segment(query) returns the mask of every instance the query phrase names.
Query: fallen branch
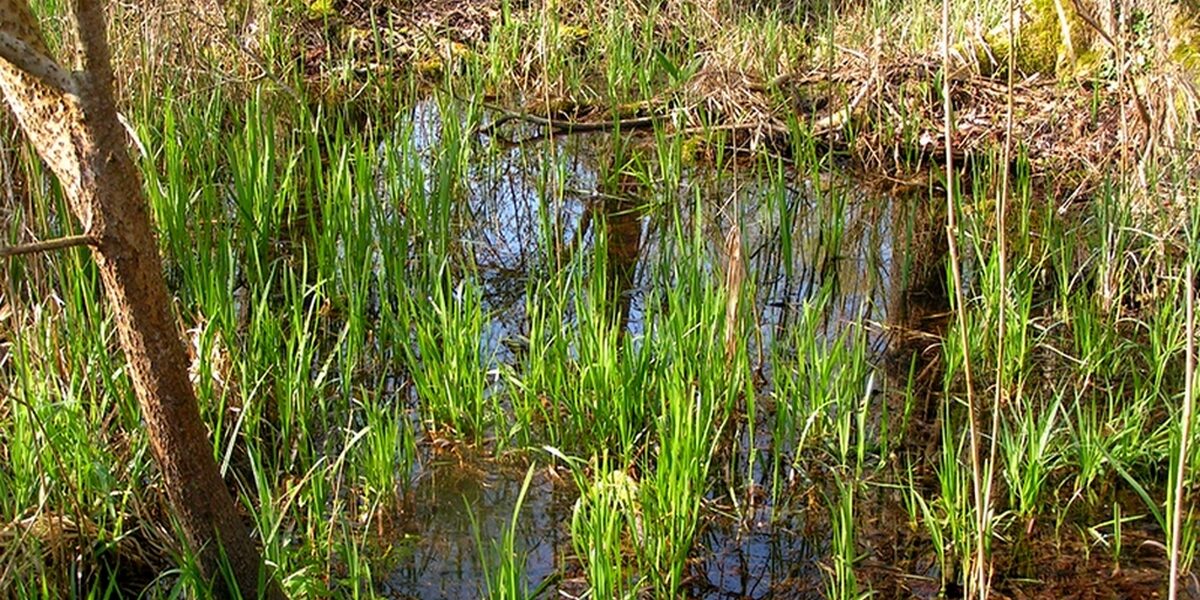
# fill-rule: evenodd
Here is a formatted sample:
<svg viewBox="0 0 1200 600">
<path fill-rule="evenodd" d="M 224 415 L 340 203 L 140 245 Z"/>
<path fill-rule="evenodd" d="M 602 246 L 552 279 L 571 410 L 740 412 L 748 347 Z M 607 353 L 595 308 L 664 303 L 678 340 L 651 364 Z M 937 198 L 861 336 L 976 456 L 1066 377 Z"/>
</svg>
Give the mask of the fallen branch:
<svg viewBox="0 0 1200 600">
<path fill-rule="evenodd" d="M 655 115 L 605 121 L 590 121 L 582 122 L 567 120 L 557 120 L 551 117 L 545 117 L 528 113 L 512 111 L 495 105 L 485 104 L 484 107 L 495 112 L 501 113 L 502 116 L 478 128 L 475 134 L 499 139 L 498 130 L 509 122 L 522 122 L 545 128 L 547 131 L 517 140 L 505 140 L 506 142 L 516 144 L 552 137 L 556 135 L 643 128 L 662 120 L 664 115 Z"/>
<path fill-rule="evenodd" d="M 873 78 L 862 85 L 854 98 L 844 107 L 814 122 L 811 129 L 812 135 L 823 135 L 837 129 L 840 129 L 849 119 L 873 87 Z"/>
</svg>

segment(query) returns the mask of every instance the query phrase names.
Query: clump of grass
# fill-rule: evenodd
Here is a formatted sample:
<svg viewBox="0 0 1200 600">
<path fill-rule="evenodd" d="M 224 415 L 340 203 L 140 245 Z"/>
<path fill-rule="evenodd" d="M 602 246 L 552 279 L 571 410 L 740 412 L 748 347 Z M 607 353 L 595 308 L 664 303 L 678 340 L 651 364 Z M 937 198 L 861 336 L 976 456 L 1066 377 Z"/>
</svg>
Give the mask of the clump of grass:
<svg viewBox="0 0 1200 600">
<path fill-rule="evenodd" d="M 771 509 L 786 518 L 798 487 L 835 481 L 828 500 L 830 596 L 857 597 L 876 583 L 854 568 L 864 551 L 860 479 L 898 486 L 907 515 L 945 586 L 977 581 L 980 555 L 996 555 L 1002 539 L 1101 530 L 1118 562 L 1129 528 L 1151 529 L 1168 540 L 1178 573 L 1191 568 L 1197 540 L 1184 497 L 1198 459 L 1188 451 L 1189 329 L 1181 265 L 1195 263 L 1194 242 L 1179 251 L 1171 235 L 1148 234 L 1120 176 L 1097 186 L 1088 203 L 1067 204 L 1033 179 L 1030 158 L 986 155 L 941 181 L 973 180 L 949 191 L 960 272 L 942 269 L 957 321 L 931 334 L 940 344 L 893 373 L 876 348 L 872 286 L 890 284 L 916 295 L 918 262 L 900 243 L 941 225 L 895 219 L 882 268 L 852 259 L 857 215 L 889 221 L 887 210 L 860 211 L 857 198 L 827 183 L 840 158 L 799 116 L 756 131 L 779 106 L 796 107 L 784 88 L 740 96 L 747 84 L 841 59 L 839 47 L 877 48 L 874 33 L 893 46 L 929 51 L 937 28 L 929 3 L 878 2 L 809 14 L 661 1 L 624 14 L 613 5 L 563 0 L 533 12 L 503 2 L 485 43 L 442 61 L 441 86 L 455 90 L 412 108 L 426 93 L 405 76 L 341 72 L 340 84 L 374 96 L 353 107 L 288 95 L 304 75 L 288 61 L 293 32 L 269 27 L 258 49 L 270 81 L 197 93 L 199 78 L 153 65 L 127 88 L 131 121 L 148 152 L 140 161 L 181 321 L 195 347 L 195 381 L 220 462 L 290 593 L 370 595 L 372 578 L 383 575 L 374 525 L 400 504 L 432 442 L 473 444 L 496 457 L 551 445 L 564 456 L 596 457 L 576 470 L 570 544 L 595 598 L 684 595 L 702 529 L 723 496 L 753 501 L 760 456 L 770 465 Z M 152 466 L 90 260 L 75 251 L 5 263 L 0 323 L 0 522 L 15 522 L 40 509 L 89 516 L 97 539 L 120 539 L 138 526 L 156 526 Z M 536 197 L 536 224 L 512 362 L 501 366 L 489 342 L 496 312 L 469 233 L 480 223 L 475 165 L 501 159 L 521 152 L 539 167 L 519 175 Z M 581 159 L 556 140 L 515 150 L 476 144 L 483 94 L 525 101 L 532 112 L 566 112 L 564 98 L 591 105 L 589 118 L 615 120 L 648 107 L 696 109 L 636 135 L 616 130 Z M 648 241 L 628 294 L 638 299 L 631 324 L 614 317 L 613 227 L 598 210 L 584 227 L 577 191 L 566 188 L 576 169 L 591 173 L 598 194 L 631 194 Z M 476 538 L 489 596 L 531 597 L 515 524 L 530 484 L 531 468 L 507 531 L 496 545 Z M 45 237 L 72 232 L 60 196 L 37 161 L 15 155 L 29 206 L 23 226 Z M 722 285 L 720 231 L 745 228 L 746 286 Z M 181 550 L 181 568 L 162 577 L 169 594 L 204 594 L 191 553 Z M 920 106 L 898 105 L 894 133 L 918 146 Z M 32 570 L 0 575 L 20 596 L 50 595 Z M 769 297 L 771 271 L 811 279 L 788 297 Z M 952 41 L 968 35 L 971 7 L 954 2 L 946 28 Z M 1164 173 L 1156 184 L 1191 197 L 1183 173 Z M 748 179 L 769 190 L 763 207 L 739 191 Z M 1133 490 L 1146 510 L 1119 508 L 1118 490 Z M 289 10 L 270 5 L 261 18 L 277 27 Z M 113 595 L 111 582 L 96 581 L 78 594 Z M 900 162 L 924 170 L 926 156 L 909 148 Z M 966 426 L 977 418 L 995 425 L 972 441 Z M 972 405 L 964 407 L 967 361 L 974 363 Z M 997 180 L 1010 168 L 1017 175 L 996 203 Z M 753 145 L 779 133 L 789 147 Z M 764 325 L 767 304 L 788 316 Z M 917 203 L 945 191 L 934 184 Z M 846 100 L 831 88 L 822 102 Z"/>
<path fill-rule="evenodd" d="M 409 353 L 409 367 L 422 406 L 426 408 L 429 421 L 436 427 L 446 426 L 456 433 L 478 442 L 489 432 L 494 413 L 488 401 L 484 350 L 481 345 L 484 320 L 481 292 L 478 285 L 465 278 L 455 285 L 451 280 L 449 272 L 444 268 L 431 277 L 428 297 L 410 299 L 410 318 L 416 332 L 416 348 Z"/>
<path fill-rule="evenodd" d="M 871 596 L 869 592 L 860 592 L 854 568 L 857 557 L 855 533 L 854 485 L 839 482 L 835 498 L 829 499 L 830 519 L 832 528 L 831 545 L 832 565 L 828 571 L 827 597 L 842 600 L 857 600 Z"/>
<path fill-rule="evenodd" d="M 645 578 L 635 578 L 630 555 L 636 547 L 644 541 L 646 535 L 640 500 L 640 486 L 622 468 L 614 468 L 608 457 L 602 455 L 590 463 L 593 473 L 589 481 L 586 473 L 576 471 L 581 492 L 572 512 L 571 533 L 573 547 L 587 574 L 587 580 L 592 596 L 618 599 L 633 598 L 643 586 Z"/>
</svg>

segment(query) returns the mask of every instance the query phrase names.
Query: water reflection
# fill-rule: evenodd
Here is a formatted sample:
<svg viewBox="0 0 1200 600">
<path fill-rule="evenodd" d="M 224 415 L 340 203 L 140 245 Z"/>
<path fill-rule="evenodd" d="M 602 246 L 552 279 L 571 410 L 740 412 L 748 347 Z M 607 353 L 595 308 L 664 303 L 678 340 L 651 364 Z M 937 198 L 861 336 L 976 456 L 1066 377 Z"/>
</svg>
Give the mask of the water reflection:
<svg viewBox="0 0 1200 600">
<path fill-rule="evenodd" d="M 895 239 L 907 217 L 900 204 L 841 178 L 813 182 L 798 174 L 770 179 L 747 173 L 714 173 L 695 168 L 682 176 L 679 190 L 650 186 L 622 172 L 604 138 L 569 135 L 526 146 L 495 149 L 467 169 L 463 201 L 470 215 L 459 234 L 484 289 L 490 322 L 484 342 L 497 363 L 518 363 L 513 348 L 526 330 L 525 298 L 529 279 L 565 266 L 576 253 L 603 253 L 579 264 L 605 266 L 604 302 L 614 323 L 634 341 L 645 331 L 645 297 L 651 286 L 669 284 L 670 266 L 664 228 L 655 227 L 656 210 L 673 211 L 676 204 L 699 200 L 707 249 L 702 263 L 716 272 L 722 267 L 725 233 L 739 226 L 752 290 L 760 351 L 765 386 L 770 384 L 770 345 L 783 340 L 806 304 L 817 294 L 828 293 L 832 300 L 822 332 L 831 339 L 847 322 L 886 323 L 905 287 L 899 271 L 907 262 Z M 396 598 L 477 598 L 484 578 L 467 508 L 475 515 L 485 547 L 498 540 L 510 521 L 524 471 L 509 472 L 495 465 L 470 470 L 453 461 L 427 463 L 416 483 L 415 536 L 409 557 L 382 580 L 380 590 Z M 820 597 L 826 577 L 816 565 L 828 553 L 828 531 L 805 531 L 794 512 L 777 511 L 764 500 L 748 522 L 708 521 L 699 537 L 690 594 L 702 598 Z M 576 486 L 543 473 L 536 480 L 517 522 L 518 547 L 528 555 L 527 580 L 530 590 L 553 574 L 566 575 L 577 569 L 566 530 Z M 414 149 L 425 157 L 435 151 L 443 122 L 431 100 L 414 108 Z M 770 447 L 769 427 L 753 424 L 755 448 L 742 430 L 733 459 L 739 469 L 751 464 L 749 457 Z M 750 484 L 768 488 L 770 475 L 759 460 Z M 876 351 L 884 350 L 886 338 L 877 327 L 869 337 Z M 688 210 L 678 210 L 684 220 L 692 219 Z"/>
<path fill-rule="evenodd" d="M 469 463 L 460 458 L 443 458 L 431 462 L 422 474 L 416 489 L 411 528 L 418 532 L 400 543 L 408 544 L 406 558 L 377 584 L 377 588 L 384 596 L 396 598 L 451 599 L 484 597 L 484 574 L 480 565 L 481 549 L 493 566 L 498 557 L 492 543 L 499 541 L 510 524 L 525 472 L 517 468 L 506 469 L 495 464 Z M 565 527 L 570 517 L 570 500 L 567 496 L 567 486 L 559 485 L 549 472 L 544 470 L 536 473 L 516 522 L 516 541 L 519 554 L 524 557 L 529 591 L 558 570 L 558 558 L 571 547 Z M 481 545 L 476 543 L 476 528 Z"/>
</svg>

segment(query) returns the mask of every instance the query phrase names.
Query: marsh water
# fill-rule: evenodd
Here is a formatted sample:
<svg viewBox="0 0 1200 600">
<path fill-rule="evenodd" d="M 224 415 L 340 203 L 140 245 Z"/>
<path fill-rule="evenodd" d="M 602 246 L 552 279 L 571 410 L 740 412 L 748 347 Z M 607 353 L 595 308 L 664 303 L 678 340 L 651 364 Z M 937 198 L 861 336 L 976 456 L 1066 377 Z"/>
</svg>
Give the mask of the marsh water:
<svg viewBox="0 0 1200 600">
<path fill-rule="evenodd" d="M 787 329 L 819 290 L 836 290 L 821 330 L 831 338 L 850 324 L 867 324 L 872 351 L 882 360 L 888 347 L 887 322 L 903 311 L 905 291 L 901 271 L 914 269 L 905 256 L 912 237 L 903 202 L 840 175 L 814 179 L 790 172 L 770 178 L 750 167 L 716 174 L 702 167 L 686 168 L 676 189 L 636 179 L 613 164 L 612 136 L 602 133 L 554 138 L 518 146 L 476 140 L 492 149 L 490 160 L 471 166 L 467 190 L 471 219 L 461 241 L 483 283 L 488 321 L 483 342 L 491 368 L 517 362 L 524 339 L 525 293 L 528 280 L 540 276 L 536 255 L 543 244 L 559 244 L 569 252 L 590 252 L 601 217 L 606 224 L 605 265 L 628 343 L 635 343 L 643 330 L 643 310 L 663 236 L 672 234 L 661 217 L 671 202 L 693 202 L 702 207 L 713 271 L 725 269 L 727 231 L 737 226 L 755 303 L 758 339 L 753 341 L 761 388 L 770 388 L 772 339 Z M 459 451 L 448 454 L 422 446 L 422 459 L 414 475 L 409 512 L 391 544 L 397 547 L 376 589 L 391 598 L 476 598 L 483 585 L 480 542 L 487 549 L 512 523 L 525 469 Z M 772 474 L 766 456 L 771 444 L 770 414 L 759 414 L 754 427 L 738 426 L 731 465 L 750 470 L 755 505 L 735 517 L 727 499 L 710 494 L 712 509 L 697 534 L 689 595 L 700 598 L 823 597 L 827 578 L 820 561 L 829 554 L 828 514 L 819 502 L 794 498 L 785 506 L 771 503 Z M 568 528 L 577 491 L 571 479 L 549 467 L 548 454 L 535 473 L 530 491 L 516 518 L 517 545 L 524 554 L 528 589 L 577 595 L 588 588 L 573 563 Z M 443 123 L 436 103 L 424 101 L 412 111 L 414 151 L 426 154 L 436 147 Z M 881 373 L 861 383 L 882 392 L 886 377 Z M 546 240 L 547 229 L 558 239 Z"/>
</svg>

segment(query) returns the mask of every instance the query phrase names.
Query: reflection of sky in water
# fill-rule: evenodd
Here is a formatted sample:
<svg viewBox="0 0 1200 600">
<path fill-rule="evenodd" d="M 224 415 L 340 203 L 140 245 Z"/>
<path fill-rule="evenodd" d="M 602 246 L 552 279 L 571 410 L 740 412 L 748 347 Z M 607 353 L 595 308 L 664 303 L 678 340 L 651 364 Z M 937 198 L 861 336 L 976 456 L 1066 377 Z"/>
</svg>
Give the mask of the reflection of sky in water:
<svg viewBox="0 0 1200 600">
<path fill-rule="evenodd" d="M 739 532 L 736 524 L 704 529 L 697 542 L 711 552 L 702 563 L 703 582 L 709 589 L 694 596 L 709 599 L 733 598 L 746 599 L 824 597 L 825 576 L 819 565 L 824 555 L 819 547 L 797 533 L 802 524 L 783 521 L 771 521 L 770 507 L 756 508 L 754 519 L 762 526 Z"/>
<path fill-rule="evenodd" d="M 560 236 L 558 243 L 566 244 L 574 238 L 585 208 L 584 202 L 560 190 L 592 190 L 597 186 L 594 166 L 584 159 L 592 154 L 578 148 L 586 141 L 580 138 L 560 138 L 528 149 L 485 146 L 477 149 L 482 155 L 467 168 L 466 200 L 470 218 L 460 241 L 473 256 L 484 292 L 485 309 L 491 317 L 483 342 L 497 362 L 511 362 L 515 358 L 505 343 L 521 337 L 525 312 L 525 287 L 527 276 L 546 266 L 537 264 L 540 243 L 554 243 L 538 239 L 544 223 L 551 223 Z M 437 103 L 428 100 L 417 104 L 413 111 L 412 150 L 422 157 L 422 164 L 427 172 L 432 168 L 432 154 L 440 137 L 443 124 Z"/>
<path fill-rule="evenodd" d="M 553 191 L 559 184 L 568 188 L 589 189 L 594 186 L 595 177 L 586 163 L 562 141 L 557 141 L 555 151 L 528 152 L 515 148 L 503 150 L 496 157 L 472 166 L 468 188 L 472 222 L 464 236 L 476 263 L 485 291 L 485 301 L 492 316 L 487 344 L 496 351 L 498 360 L 512 359 L 503 341 L 520 337 L 525 313 L 525 285 L 527 276 L 548 267 L 538 264 L 539 245 L 555 241 L 538 239 L 544 222 L 557 224 L 550 230 L 561 232 L 558 243 L 565 244 L 574 237 L 584 209 L 583 203 L 570 197 L 563 197 Z"/>
<path fill-rule="evenodd" d="M 719 281 L 724 268 L 724 238 L 735 219 L 742 224 L 743 255 L 754 284 L 758 330 L 766 347 L 781 340 L 822 286 L 834 286 L 835 294 L 822 331 L 830 340 L 849 322 L 886 322 L 895 250 L 892 201 L 871 195 L 842 178 L 816 184 L 790 176 L 783 185 L 741 174 L 736 177 L 689 171 L 678 190 L 650 190 L 640 199 L 653 207 L 700 199 L 704 207 L 706 255 L 699 260 Z M 581 251 L 591 253 L 591 232 L 578 232 L 588 201 L 585 194 L 600 187 L 597 170 L 608 157 L 602 141 L 575 135 L 518 148 L 477 147 L 463 187 L 469 216 L 461 231 L 461 245 L 474 257 L 490 320 L 483 342 L 494 365 L 518 359 L 507 343 L 524 337 L 526 282 L 545 273 L 538 244 L 568 244 L 579 236 Z M 445 485 L 433 467 L 418 486 L 417 538 L 410 558 L 385 578 L 381 591 L 397 597 L 438 598 L 477 597 L 483 579 L 464 503 L 464 496 L 477 515 L 485 545 L 499 538 L 511 517 L 521 477 L 474 476 L 476 480 Z M 693 591 L 697 597 L 766 598 L 786 587 L 789 597 L 820 596 L 824 579 L 815 563 L 828 539 L 809 540 L 777 521 L 761 528 L 713 524 L 699 534 L 696 545 L 709 551 L 697 568 L 703 580 Z M 552 501 L 552 484 L 537 482 L 518 523 L 519 546 L 531 552 L 527 575 L 531 587 L 559 568 L 571 550 L 564 526 L 571 510 Z M 654 285 L 670 285 L 670 266 L 663 257 L 664 237 L 671 229 L 653 209 L 640 220 L 642 245 L 632 284 L 628 328 L 634 344 L 644 330 L 647 292 Z M 413 108 L 412 149 L 429 173 L 443 123 L 436 104 L 428 100 Z M 791 253 L 781 252 L 780 206 L 794 214 Z M 834 220 L 841 221 L 842 233 L 835 247 L 829 235 Z M 753 478 L 762 485 L 768 476 L 760 460 Z M 884 341 L 877 331 L 870 336 L 873 349 L 882 351 Z M 539 239 L 549 223 L 559 240 Z M 762 432 L 755 445 L 770 443 Z M 750 449 L 743 442 L 740 454 L 747 457 Z"/>
<path fill-rule="evenodd" d="M 834 298 L 826 317 L 825 334 L 832 338 L 848 322 L 885 322 L 888 271 L 892 258 L 891 224 L 889 218 L 890 199 L 871 196 L 858 188 L 832 189 L 824 193 L 844 195 L 840 202 L 844 207 L 836 216 L 828 217 L 818 204 L 829 200 L 798 200 L 797 221 L 793 235 L 793 256 L 783 256 L 778 252 L 779 234 L 775 231 L 756 240 L 760 245 L 748 251 L 758 256 L 750 268 L 756 273 L 759 292 L 760 323 L 766 343 L 773 339 L 775 332 L 785 330 L 799 315 L 804 303 L 818 294 L 823 285 L 833 286 Z M 829 226 L 822 217 L 842 219 L 844 231 L 836 246 L 820 230 Z M 883 350 L 883 338 L 877 335 L 871 335 L 873 350 Z M 784 261 L 790 261 L 790 274 Z"/>
<path fill-rule="evenodd" d="M 724 268 L 723 234 L 732 224 L 728 200 L 736 197 L 749 273 L 755 277 L 758 323 L 764 344 L 770 345 L 778 331 L 786 330 L 799 314 L 803 304 L 825 285 L 835 285 L 834 304 L 827 315 L 826 334 L 832 337 L 846 321 L 884 322 L 893 243 L 888 200 L 874 197 L 842 180 L 817 191 L 809 182 L 788 182 L 783 189 L 768 181 L 747 177 L 714 177 L 708 173 L 688 173 L 679 189 L 667 195 L 664 190 L 648 191 L 650 204 L 664 196 L 687 202 L 698 194 L 710 210 L 707 263 L 717 272 Z M 461 244 L 474 256 L 490 319 L 484 343 L 498 363 L 516 359 L 505 343 L 522 337 L 527 278 L 551 267 L 539 263 L 539 245 L 556 242 L 538 238 L 545 222 L 558 234 L 557 243 L 568 246 L 575 237 L 588 201 L 586 194 L 599 187 L 597 168 L 606 151 L 598 142 L 584 136 L 562 137 L 522 148 L 485 145 L 476 149 L 478 158 L 468 166 L 465 201 L 469 209 L 469 222 L 462 232 Z M 654 281 L 662 235 L 648 217 L 643 219 L 642 248 L 631 291 L 628 329 L 635 337 L 644 331 L 645 294 Z M 432 167 L 432 155 L 441 133 L 442 120 L 435 101 L 425 101 L 414 107 L 412 145 L 427 170 Z M 781 255 L 780 204 L 794 212 L 791 256 Z M 822 235 L 832 217 L 842 219 L 844 232 L 836 249 Z M 835 193 L 844 209 L 833 216 L 828 206 Z M 581 249 L 590 250 L 591 232 L 584 232 Z M 873 349 L 883 350 L 883 338 L 872 335 Z"/>
</svg>

